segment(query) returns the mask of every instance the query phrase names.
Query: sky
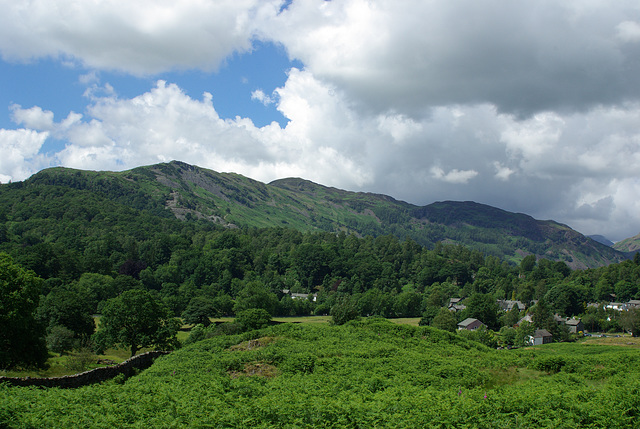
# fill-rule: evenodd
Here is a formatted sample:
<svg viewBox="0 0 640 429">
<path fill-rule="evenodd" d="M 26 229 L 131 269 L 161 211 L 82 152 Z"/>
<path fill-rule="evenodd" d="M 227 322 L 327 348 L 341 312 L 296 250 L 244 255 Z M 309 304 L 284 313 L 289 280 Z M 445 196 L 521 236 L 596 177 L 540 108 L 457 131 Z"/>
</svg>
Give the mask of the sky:
<svg viewBox="0 0 640 429">
<path fill-rule="evenodd" d="M 614 242 L 640 233 L 640 3 L 636 0 L 542 0 L 536 1 L 490 0 L 171 0 L 23 0 L 0 0 L 0 182 L 21 181 L 42 169 L 54 166 L 119 171 L 176 159 L 220 172 L 234 172 L 264 182 L 292 176 L 347 190 L 382 193 L 420 206 L 444 200 L 473 201 L 566 224 L 584 234 L 602 234 Z"/>
</svg>

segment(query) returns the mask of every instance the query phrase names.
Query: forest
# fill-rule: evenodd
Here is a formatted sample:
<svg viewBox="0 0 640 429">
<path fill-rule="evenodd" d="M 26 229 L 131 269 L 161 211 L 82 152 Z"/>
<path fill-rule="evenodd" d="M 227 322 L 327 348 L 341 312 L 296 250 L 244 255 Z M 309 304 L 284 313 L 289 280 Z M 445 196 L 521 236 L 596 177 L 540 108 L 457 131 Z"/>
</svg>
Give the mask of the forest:
<svg viewBox="0 0 640 429">
<path fill-rule="evenodd" d="M 51 229 L 41 223 L 17 240 L 18 229 L 31 221 L 5 223 L 4 239 L 0 247 L 18 265 L 42 279 L 36 316 L 59 351 L 73 347 L 74 342 L 67 338 L 67 347 L 59 344 L 67 337 L 86 342 L 95 331 L 92 315 L 103 313 L 107 304 L 129 290 L 145 291 L 168 317 L 182 318 L 185 323 L 206 323 L 210 317 L 231 316 L 243 310 L 259 308 L 274 316 L 329 315 L 342 312 L 346 320 L 360 316 L 379 316 L 387 318 L 422 317 L 421 323 L 454 331 L 457 323 L 468 317 L 478 318 L 492 331 L 503 335 L 488 341 L 513 344 L 516 334 L 514 326 L 525 312 L 502 312 L 495 301 L 502 299 L 521 300 L 535 317 L 535 324 L 550 331 L 559 339 L 569 338 L 553 320 L 553 313 L 565 317 L 580 316 L 589 331 L 621 331 L 625 323 L 619 312 L 586 304 L 639 298 L 640 258 L 595 269 L 571 271 L 565 263 L 527 256 L 517 265 L 456 245 L 438 244 L 430 250 L 409 240 L 401 241 L 392 236 L 368 237 L 322 232 L 306 233 L 284 228 L 258 228 L 230 229 L 203 222 L 183 222 L 172 219 L 146 224 L 144 217 L 138 216 L 135 223 L 116 223 L 105 233 L 103 229 L 91 231 L 91 222 L 80 223 L 76 214 L 72 221 L 51 219 Z M 454 313 L 442 311 L 451 298 L 461 298 L 467 309 Z M 59 237 L 56 241 L 42 241 L 36 236 L 41 230 Z"/>
</svg>

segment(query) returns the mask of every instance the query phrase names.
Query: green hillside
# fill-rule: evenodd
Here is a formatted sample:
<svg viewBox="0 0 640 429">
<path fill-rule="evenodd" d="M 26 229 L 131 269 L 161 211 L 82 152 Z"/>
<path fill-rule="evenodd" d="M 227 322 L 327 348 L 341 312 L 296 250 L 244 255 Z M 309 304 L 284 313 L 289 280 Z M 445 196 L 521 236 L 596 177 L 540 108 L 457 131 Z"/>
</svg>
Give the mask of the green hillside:
<svg viewBox="0 0 640 429">
<path fill-rule="evenodd" d="M 493 428 L 532 427 L 599 427 L 618 428 L 637 427 L 640 404 L 640 355 L 637 348 L 565 343 L 513 350 L 492 350 L 456 335 L 428 327 L 400 326 L 378 318 L 339 326 L 285 324 L 237 336 L 216 337 L 196 343 L 157 360 L 151 368 L 127 380 L 119 379 L 73 390 L 0 387 L 0 426 L 11 428 L 47 427 L 52 428 L 84 427 L 89 428 L 219 428 L 372 428 L 489 427 Z"/>
<path fill-rule="evenodd" d="M 171 218 L 190 222 L 201 220 L 227 227 L 285 227 L 305 231 L 343 232 L 376 236 L 392 234 L 401 240 L 410 239 L 431 249 L 438 242 L 461 244 L 486 254 L 518 262 L 528 254 L 564 262 L 572 268 L 597 267 L 624 260 L 625 254 L 588 238 L 563 225 L 550 221 L 538 221 L 526 215 L 507 212 L 493 207 L 471 202 L 440 202 L 421 207 L 376 194 L 351 192 L 323 186 L 301 179 L 284 179 L 265 184 L 236 174 L 219 173 L 175 161 L 118 173 L 81 171 L 64 168 L 43 170 L 24 182 L 0 186 L 0 195 L 4 203 L 0 210 L 0 222 L 21 222 L 21 234 L 33 232 L 47 235 L 45 241 L 55 241 L 63 237 L 52 237 L 57 226 L 34 223 L 34 219 L 62 219 L 72 222 L 91 222 L 91 229 L 112 228 L 114 222 L 125 222 L 138 216 L 159 218 L 152 224 L 163 225 Z"/>
<path fill-rule="evenodd" d="M 640 251 L 640 234 L 633 237 L 625 239 L 621 241 L 614 244 L 613 248 L 621 252 L 631 252 L 635 253 Z"/>
</svg>

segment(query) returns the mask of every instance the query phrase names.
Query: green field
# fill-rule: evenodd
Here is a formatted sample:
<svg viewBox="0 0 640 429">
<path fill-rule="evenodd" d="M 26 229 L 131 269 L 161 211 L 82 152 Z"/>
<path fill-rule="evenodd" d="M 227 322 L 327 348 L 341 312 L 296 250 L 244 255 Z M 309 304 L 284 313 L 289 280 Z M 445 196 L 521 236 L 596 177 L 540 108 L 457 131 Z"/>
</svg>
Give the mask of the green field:
<svg viewBox="0 0 640 429">
<path fill-rule="evenodd" d="M 431 328 L 397 324 L 381 319 L 366 319 L 341 326 L 323 324 L 283 324 L 236 336 L 219 336 L 193 344 L 157 360 L 151 368 L 125 381 L 121 379 L 73 390 L 0 387 L 0 427 L 19 428 L 42 427 L 179 427 L 202 428 L 233 427 L 248 428 L 288 427 L 410 428 L 427 427 L 567 427 L 637 427 L 640 407 L 640 354 L 636 348 L 602 344 L 595 339 L 581 343 L 558 343 L 514 350 L 493 350 L 450 333 Z"/>
</svg>

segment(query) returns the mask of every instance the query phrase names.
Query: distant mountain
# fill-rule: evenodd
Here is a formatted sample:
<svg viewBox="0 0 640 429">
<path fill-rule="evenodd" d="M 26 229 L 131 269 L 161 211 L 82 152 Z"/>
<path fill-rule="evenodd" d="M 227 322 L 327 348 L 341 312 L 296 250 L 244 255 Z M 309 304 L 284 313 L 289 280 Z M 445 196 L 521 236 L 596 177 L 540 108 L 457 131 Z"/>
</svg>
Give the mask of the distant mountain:
<svg viewBox="0 0 640 429">
<path fill-rule="evenodd" d="M 394 235 L 400 239 L 410 239 L 431 248 L 438 242 L 461 244 L 484 253 L 517 262 L 530 253 L 552 260 L 564 261 L 573 268 L 598 267 L 625 259 L 625 254 L 598 242 L 554 221 L 540 221 L 524 214 L 513 213 L 478 203 L 445 201 L 419 207 L 384 195 L 347 191 L 321 185 L 299 178 L 282 179 L 266 184 L 232 173 L 221 173 L 175 161 L 121 172 L 98 172 L 59 168 L 43 170 L 25 181 L 0 186 L 0 198 L 7 203 L 0 210 L 0 219 L 15 219 L 18 212 L 26 219 L 31 209 L 61 217 L 76 215 L 89 217 L 92 228 L 111 228 L 114 221 L 126 222 L 134 212 L 157 218 L 160 225 L 162 219 L 175 218 L 188 222 L 202 220 L 230 227 L 286 227 L 306 231 L 342 231 L 359 235 Z M 95 210 L 88 214 L 85 202 L 90 201 L 103 207 L 112 207 L 107 215 Z M 34 221 L 28 224 L 41 234 L 48 229 Z"/>
<path fill-rule="evenodd" d="M 613 248 L 621 252 L 630 252 L 635 253 L 640 251 L 640 234 L 633 237 L 628 238 L 614 244 Z"/>
<path fill-rule="evenodd" d="M 607 246 L 611 247 L 615 244 L 614 243 L 605 237 L 601 235 L 589 235 L 588 237 L 598 242 Z"/>
</svg>

